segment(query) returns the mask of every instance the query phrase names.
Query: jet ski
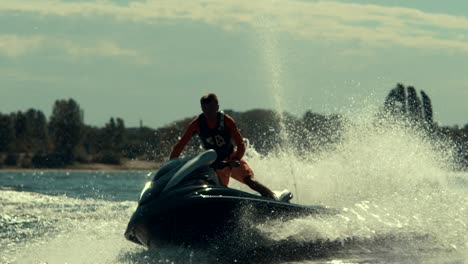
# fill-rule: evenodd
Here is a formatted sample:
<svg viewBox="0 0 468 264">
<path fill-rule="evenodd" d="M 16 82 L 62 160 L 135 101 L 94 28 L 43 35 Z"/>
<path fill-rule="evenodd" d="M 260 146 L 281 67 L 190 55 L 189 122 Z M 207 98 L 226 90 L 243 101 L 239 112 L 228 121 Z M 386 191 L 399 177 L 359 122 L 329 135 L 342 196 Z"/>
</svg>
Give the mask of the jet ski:
<svg viewBox="0 0 468 264">
<path fill-rule="evenodd" d="M 320 206 L 308 206 L 290 203 L 292 195 L 289 191 L 275 192 L 279 199 L 275 200 L 220 185 L 215 172 L 211 166 L 218 156 L 214 150 L 208 150 L 192 157 L 175 159 L 168 161 L 156 172 L 151 174 L 152 180 L 147 182 L 141 193 L 138 205 L 129 222 L 124 237 L 133 242 L 151 248 L 166 245 L 173 245 L 177 244 L 192 245 L 206 242 L 225 237 L 240 230 L 244 222 L 243 218 L 248 217 L 258 223 L 279 219 L 284 220 L 300 216 L 315 214 L 325 214 L 329 213 L 327 208 Z M 225 166 L 230 165 L 224 162 Z"/>
</svg>

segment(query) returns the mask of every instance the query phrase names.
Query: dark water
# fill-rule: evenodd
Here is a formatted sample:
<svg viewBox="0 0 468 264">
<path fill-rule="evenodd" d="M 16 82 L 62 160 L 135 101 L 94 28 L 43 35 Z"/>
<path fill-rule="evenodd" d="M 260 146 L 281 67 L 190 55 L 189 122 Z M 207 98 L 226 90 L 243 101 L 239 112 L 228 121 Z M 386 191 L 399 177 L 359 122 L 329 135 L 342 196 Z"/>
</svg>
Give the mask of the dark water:
<svg viewBox="0 0 468 264">
<path fill-rule="evenodd" d="M 137 201 L 142 187 L 147 179 L 147 172 L 102 172 L 52 171 L 33 171 L 15 172 L 1 172 L 0 185 L 3 189 L 10 189 L 25 192 L 32 192 L 49 195 L 66 195 L 67 197 L 84 199 L 89 198 L 113 201 Z"/>
</svg>

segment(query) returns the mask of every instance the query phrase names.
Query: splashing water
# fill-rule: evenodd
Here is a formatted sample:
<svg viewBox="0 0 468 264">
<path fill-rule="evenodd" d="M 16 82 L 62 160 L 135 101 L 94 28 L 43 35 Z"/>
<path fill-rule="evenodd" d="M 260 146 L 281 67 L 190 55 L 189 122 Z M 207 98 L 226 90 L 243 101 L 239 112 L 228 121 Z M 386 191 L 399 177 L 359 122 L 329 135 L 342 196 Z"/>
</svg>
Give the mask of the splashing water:
<svg viewBox="0 0 468 264">
<path fill-rule="evenodd" d="M 294 240 L 309 243 L 321 241 L 341 241 L 343 246 L 348 245 L 372 252 L 381 251 L 418 256 L 431 253 L 444 254 L 448 252 L 458 254 L 457 260 L 465 259 L 468 246 L 468 206 L 467 185 L 462 185 L 467 175 L 463 173 L 455 173 L 450 170 L 453 161 L 452 152 L 447 148 L 442 148 L 444 142 L 434 142 L 421 131 L 409 128 L 405 124 L 386 126 L 376 125 L 367 112 L 365 121 L 354 116 L 345 126 L 341 141 L 331 150 L 300 155 L 280 151 L 264 157 L 257 155 L 251 148 L 247 154 L 259 180 L 274 189 L 292 188 L 297 180 L 302 204 L 321 204 L 340 210 L 336 217 L 328 218 L 307 217 L 258 227 L 272 239 L 278 241 Z M 293 168 L 296 179 L 291 178 L 290 168 Z"/>
<path fill-rule="evenodd" d="M 278 23 L 274 18 L 263 15 L 257 19 L 257 28 L 259 39 L 259 49 L 263 55 L 262 59 L 265 64 L 266 74 L 270 89 L 269 94 L 273 96 L 274 102 L 274 107 L 279 116 L 279 137 L 282 144 L 276 147 L 283 153 L 288 154 L 286 155 L 292 154 L 292 149 L 289 148 L 290 144 L 286 125 L 284 121 L 285 99 L 283 80 L 285 78 L 282 65 L 283 65 L 280 55 L 280 45 L 276 28 L 280 28 L 274 23 Z M 296 176 L 292 166 L 289 163 L 285 165 L 289 171 L 287 174 L 291 176 L 293 184 L 293 190 L 295 191 L 296 199 L 299 200 L 299 191 L 297 187 Z M 271 1 L 270 4 L 274 6 L 277 1 Z"/>
<path fill-rule="evenodd" d="M 449 148 L 442 148 L 444 142 L 433 142 L 424 132 L 410 128 L 405 124 L 397 123 L 393 125 L 377 126 L 375 120 L 377 107 L 366 105 L 367 109 L 361 113 L 354 113 L 345 118 L 341 141 L 332 150 L 323 150 L 320 145 L 313 153 L 299 155 L 293 149 L 284 120 L 284 88 L 282 82 L 285 78 L 279 53 L 278 32 L 275 32 L 274 18 L 262 17 L 257 21 L 262 54 L 271 88 L 269 92 L 275 100 L 275 109 L 280 115 L 281 121 L 279 135 L 284 145 L 278 147 L 276 152 L 262 158 L 252 148 L 248 150 L 247 157 L 259 180 L 274 189 L 294 189 L 295 201 L 302 204 L 322 204 L 339 210 L 338 216 L 331 218 L 309 217 L 259 226 L 261 230 L 277 241 L 295 240 L 304 242 L 331 241 L 340 241 L 344 244 L 360 245 L 361 251 L 373 251 L 394 249 L 394 255 L 407 253 L 412 256 L 422 255 L 433 250 L 447 252 L 456 252 L 462 256 L 457 259 L 466 259 L 468 247 L 468 201 L 466 184 L 462 187 L 452 184 L 458 176 L 450 170 L 453 163 L 452 154 Z M 234 187 L 249 191 L 245 186 L 234 183 Z M 466 179 L 466 174 L 460 178 Z"/>
<path fill-rule="evenodd" d="M 123 235 L 128 219 L 136 206 L 135 202 L 124 201 L 120 202 L 89 199 L 77 199 L 64 196 L 54 196 L 25 192 L 18 192 L 5 190 L 0 192 L 0 201 L 3 207 L 0 217 L 0 263 L 149 263 L 205 263 L 209 258 L 204 253 L 182 248 L 167 248 L 159 252 L 151 252 L 126 240 Z"/>
<path fill-rule="evenodd" d="M 123 202 L 118 204 L 92 199 L 83 200 L 59 196 L 51 196 L 25 192 L 1 191 L 0 200 L 3 206 L 0 222 L 7 230 L 2 230 L 2 263 L 61 263 L 65 260 L 70 263 L 74 261 L 78 263 L 104 263 L 107 256 L 111 255 L 122 246 L 122 239 L 117 239 L 121 236 L 124 219 L 129 213 L 131 203 Z M 6 235 L 8 240 L 3 240 Z"/>
</svg>

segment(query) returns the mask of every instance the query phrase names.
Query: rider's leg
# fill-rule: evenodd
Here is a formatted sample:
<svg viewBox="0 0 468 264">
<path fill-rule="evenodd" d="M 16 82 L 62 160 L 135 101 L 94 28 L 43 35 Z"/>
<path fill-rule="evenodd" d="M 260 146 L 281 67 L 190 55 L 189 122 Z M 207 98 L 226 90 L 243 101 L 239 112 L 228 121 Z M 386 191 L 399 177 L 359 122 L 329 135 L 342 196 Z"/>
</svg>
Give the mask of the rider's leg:
<svg viewBox="0 0 468 264">
<path fill-rule="evenodd" d="M 275 195 L 274 194 L 269 188 L 255 180 L 253 171 L 252 170 L 245 160 L 240 160 L 240 166 L 238 167 L 233 167 L 231 170 L 231 177 L 245 184 L 262 195 L 264 197 L 270 198 L 272 199 L 276 199 Z"/>
<path fill-rule="evenodd" d="M 248 176 L 244 178 L 243 182 L 251 188 L 259 193 L 264 197 L 270 198 L 275 200 L 277 199 L 274 193 L 268 188 L 254 179 L 250 176 Z"/>
</svg>

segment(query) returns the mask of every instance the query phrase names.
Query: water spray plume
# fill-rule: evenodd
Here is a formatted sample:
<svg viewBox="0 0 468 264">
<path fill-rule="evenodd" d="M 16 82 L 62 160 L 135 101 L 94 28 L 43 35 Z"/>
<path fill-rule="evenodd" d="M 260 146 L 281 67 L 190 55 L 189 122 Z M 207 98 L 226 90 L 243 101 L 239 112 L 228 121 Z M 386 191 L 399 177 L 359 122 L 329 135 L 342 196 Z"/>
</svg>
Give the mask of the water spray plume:
<svg viewBox="0 0 468 264">
<path fill-rule="evenodd" d="M 273 95 L 274 103 L 276 112 L 279 118 L 279 131 L 277 131 L 280 139 L 277 148 L 279 153 L 286 153 L 290 152 L 288 148 L 291 144 L 289 144 L 289 138 L 284 115 L 285 110 L 284 103 L 285 97 L 283 83 L 282 85 L 283 75 L 282 64 L 279 51 L 279 47 L 278 33 L 275 29 L 277 28 L 274 23 L 275 20 L 271 17 L 261 16 L 258 21 L 257 26 L 257 30 L 259 31 L 260 43 L 260 50 L 262 51 L 263 59 L 267 71 L 266 74 L 267 78 L 266 79 L 270 81 L 271 92 L 269 94 Z M 295 196 L 297 201 L 300 201 L 299 191 L 297 187 L 295 173 L 292 167 L 290 167 L 288 173 L 284 175 L 291 175 L 294 184 L 293 184 Z"/>
</svg>

